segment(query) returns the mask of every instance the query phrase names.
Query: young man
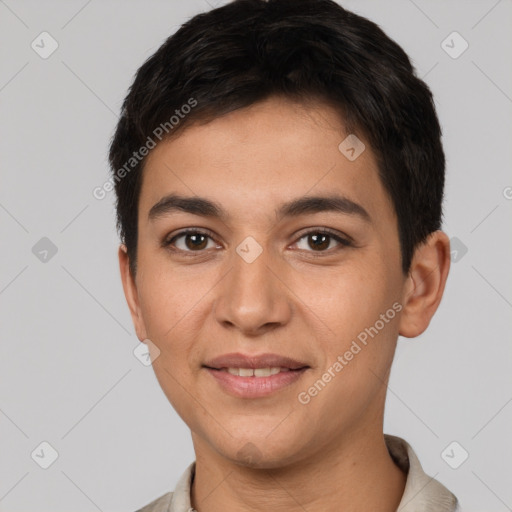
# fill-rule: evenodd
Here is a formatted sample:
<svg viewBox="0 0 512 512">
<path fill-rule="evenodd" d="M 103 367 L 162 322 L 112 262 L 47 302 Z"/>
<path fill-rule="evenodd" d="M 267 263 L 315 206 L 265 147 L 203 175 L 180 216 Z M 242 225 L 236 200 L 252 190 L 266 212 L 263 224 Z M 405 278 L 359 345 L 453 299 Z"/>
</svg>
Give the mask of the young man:
<svg viewBox="0 0 512 512">
<path fill-rule="evenodd" d="M 149 346 L 155 374 L 167 398 L 191 431 L 196 460 L 186 469 L 175 489 L 140 509 L 144 512 L 230 512 L 270 510 L 315 511 L 443 512 L 456 510 L 457 498 L 441 484 L 425 474 L 412 448 L 402 439 L 382 433 L 387 384 L 398 336 L 415 337 L 425 331 L 440 302 L 449 270 L 449 239 L 440 231 L 445 163 L 440 129 L 429 88 L 416 77 L 407 55 L 374 24 L 328 0 L 239 0 L 190 19 L 141 67 L 126 99 L 109 154 L 117 196 L 118 226 L 122 240 L 119 257 L 123 286 L 138 338 Z"/>
</svg>

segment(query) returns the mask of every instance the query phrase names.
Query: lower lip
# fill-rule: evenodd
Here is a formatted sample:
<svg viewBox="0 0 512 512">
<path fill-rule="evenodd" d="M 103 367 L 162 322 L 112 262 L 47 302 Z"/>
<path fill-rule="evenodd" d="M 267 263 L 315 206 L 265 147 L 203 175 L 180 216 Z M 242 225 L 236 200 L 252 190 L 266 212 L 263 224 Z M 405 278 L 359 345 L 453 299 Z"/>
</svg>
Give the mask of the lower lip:
<svg viewBox="0 0 512 512">
<path fill-rule="evenodd" d="M 234 396 L 244 398 L 254 398 L 268 396 L 286 387 L 300 379 L 304 373 L 309 368 L 304 368 L 280 373 L 266 377 L 244 377 L 233 375 L 225 371 L 205 368 L 217 381 L 225 391 Z"/>
</svg>

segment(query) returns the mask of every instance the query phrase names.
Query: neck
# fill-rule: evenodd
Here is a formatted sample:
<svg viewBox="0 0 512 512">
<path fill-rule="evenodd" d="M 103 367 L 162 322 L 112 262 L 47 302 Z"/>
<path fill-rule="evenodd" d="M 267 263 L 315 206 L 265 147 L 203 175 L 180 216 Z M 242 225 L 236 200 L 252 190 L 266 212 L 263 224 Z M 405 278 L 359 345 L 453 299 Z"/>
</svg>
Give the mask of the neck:
<svg viewBox="0 0 512 512">
<path fill-rule="evenodd" d="M 278 468 L 265 469 L 242 466 L 216 453 L 203 441 L 193 434 L 196 457 L 195 475 L 191 490 L 191 505 L 198 512 L 253 512 L 266 510 L 287 511 L 321 510 L 325 512 L 351 512 L 374 509 L 384 512 L 396 512 L 405 488 L 406 476 L 394 463 L 387 449 L 381 428 L 373 432 L 359 430 L 358 435 L 352 434 L 326 446 L 312 456 Z"/>
</svg>

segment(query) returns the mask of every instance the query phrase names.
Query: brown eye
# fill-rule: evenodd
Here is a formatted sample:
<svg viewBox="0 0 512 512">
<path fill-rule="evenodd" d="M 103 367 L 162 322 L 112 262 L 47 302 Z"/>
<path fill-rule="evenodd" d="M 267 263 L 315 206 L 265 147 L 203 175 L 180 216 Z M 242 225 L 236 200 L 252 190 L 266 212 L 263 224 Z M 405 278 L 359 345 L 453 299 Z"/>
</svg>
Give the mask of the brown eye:
<svg viewBox="0 0 512 512">
<path fill-rule="evenodd" d="M 306 236 L 308 237 L 308 242 L 309 246 L 315 250 L 323 250 L 328 248 L 330 244 L 331 236 L 323 234 L 310 234 Z"/>
<path fill-rule="evenodd" d="M 311 231 L 302 235 L 296 243 L 299 249 L 305 250 L 311 252 L 331 252 L 327 250 L 334 245 L 334 249 L 352 245 L 350 241 L 328 231 L 320 230 L 315 231 Z M 302 247 L 300 245 L 301 241 L 305 241 Z M 332 243 L 334 240 L 335 244 Z"/>
<path fill-rule="evenodd" d="M 185 244 L 187 248 L 191 250 L 200 249 L 204 249 L 207 245 L 207 241 L 208 237 L 202 234 L 185 234 Z"/>
<path fill-rule="evenodd" d="M 172 246 L 180 251 L 187 252 L 199 252 L 205 249 L 213 247 L 208 245 L 208 242 L 212 242 L 214 248 L 216 245 L 209 234 L 195 230 L 190 230 L 179 233 L 164 243 L 164 246 Z"/>
</svg>

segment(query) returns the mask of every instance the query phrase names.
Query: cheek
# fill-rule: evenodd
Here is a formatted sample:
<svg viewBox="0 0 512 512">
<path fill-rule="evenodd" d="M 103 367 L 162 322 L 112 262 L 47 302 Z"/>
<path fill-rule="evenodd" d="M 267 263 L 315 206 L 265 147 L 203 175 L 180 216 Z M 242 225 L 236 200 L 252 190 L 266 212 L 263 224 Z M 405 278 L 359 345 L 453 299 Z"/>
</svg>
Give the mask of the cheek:
<svg viewBox="0 0 512 512">
<path fill-rule="evenodd" d="M 388 283 L 382 274 L 381 270 L 372 265 L 364 266 L 362 262 L 348 269 L 340 268 L 326 276 L 323 286 L 313 286 L 309 283 L 306 297 L 311 309 L 319 314 L 335 336 L 341 341 L 349 339 L 355 336 L 364 328 L 373 324 L 388 307 L 389 297 Z"/>
<path fill-rule="evenodd" d="M 139 292 L 141 311 L 146 328 L 148 337 L 163 351 L 175 356 L 184 350 L 188 339 L 192 335 L 189 325 L 194 319 L 195 313 L 194 306 L 199 300 L 197 289 L 193 287 L 184 287 L 178 283 L 171 272 L 151 271 L 146 269 L 145 276 L 141 281 L 139 287 Z"/>
<path fill-rule="evenodd" d="M 331 276 L 328 287 L 316 287 L 313 295 L 309 295 L 310 300 L 309 305 L 312 311 L 318 311 L 323 323 L 328 327 L 328 335 L 316 340 L 322 345 L 321 349 L 325 355 L 325 370 L 331 369 L 331 374 L 343 375 L 343 378 L 333 379 L 338 381 L 347 380 L 342 386 L 356 397 L 368 383 L 368 376 L 372 377 L 372 381 L 378 378 L 370 374 L 370 370 L 380 376 L 384 376 L 391 363 L 395 348 L 398 334 L 398 323 L 400 304 L 395 300 L 398 295 L 398 287 L 393 284 L 394 276 L 389 273 L 375 259 L 374 263 L 363 268 L 363 261 L 358 267 L 344 273 Z"/>
<path fill-rule="evenodd" d="M 398 332 L 397 324 L 398 314 L 383 294 L 375 290 L 373 294 L 365 287 L 357 288 L 353 286 L 345 288 L 340 285 L 337 293 L 329 303 L 329 308 L 323 315 L 324 320 L 329 323 L 330 336 L 316 339 L 318 351 L 324 354 L 322 364 L 305 384 L 298 402 L 303 404 L 307 401 L 311 417 L 322 417 L 334 414 L 338 417 L 334 430 L 341 424 L 348 423 L 369 411 L 375 411 L 375 405 L 383 398 L 384 384 L 393 358 Z"/>
<path fill-rule="evenodd" d="M 191 380 L 191 361 L 194 345 L 197 341 L 199 326 L 204 324 L 198 316 L 198 301 L 200 297 L 193 287 L 184 287 L 176 282 L 175 275 L 171 272 L 158 272 L 152 273 L 147 270 L 146 277 L 139 287 L 141 309 L 148 337 L 157 347 L 159 351 L 158 356 L 152 364 L 155 375 L 165 395 L 174 408 L 187 423 L 194 414 L 193 407 L 194 401 L 190 400 Z"/>
</svg>

